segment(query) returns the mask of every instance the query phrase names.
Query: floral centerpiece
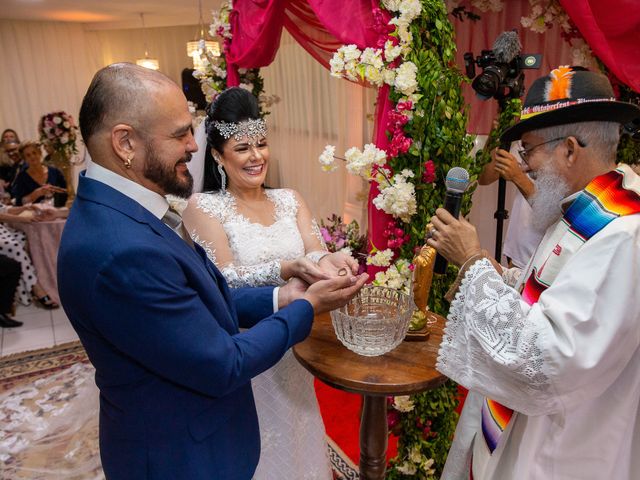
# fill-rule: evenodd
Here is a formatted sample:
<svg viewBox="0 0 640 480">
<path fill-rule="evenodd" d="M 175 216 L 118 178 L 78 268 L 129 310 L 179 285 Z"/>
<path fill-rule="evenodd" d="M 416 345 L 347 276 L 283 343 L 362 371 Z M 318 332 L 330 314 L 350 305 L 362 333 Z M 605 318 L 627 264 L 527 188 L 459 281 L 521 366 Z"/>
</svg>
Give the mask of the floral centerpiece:
<svg viewBox="0 0 640 480">
<path fill-rule="evenodd" d="M 360 265 L 360 270 L 364 271 L 367 254 L 366 251 L 366 236 L 361 233 L 357 221 L 353 220 L 348 224 L 345 224 L 340 216 L 334 214 L 325 220 L 321 220 L 319 227 L 322 238 L 330 252 L 336 252 L 340 251 L 348 253 L 354 257 Z"/>
<path fill-rule="evenodd" d="M 46 114 L 41 118 L 38 128 L 40 139 L 42 143 L 51 147 L 53 151 L 57 153 L 64 158 L 69 159 L 78 152 L 77 147 L 78 128 L 76 125 L 72 116 L 63 111 L 59 111 Z"/>
<path fill-rule="evenodd" d="M 66 202 L 69 204 L 73 201 L 74 195 L 71 166 L 75 163 L 73 160 L 73 156 L 78 153 L 77 143 L 78 139 L 78 129 L 72 116 L 62 110 L 44 115 L 40 120 L 38 127 L 40 139 L 48 153 L 47 162 L 58 169 L 63 173 L 67 186 L 68 197 Z"/>
</svg>

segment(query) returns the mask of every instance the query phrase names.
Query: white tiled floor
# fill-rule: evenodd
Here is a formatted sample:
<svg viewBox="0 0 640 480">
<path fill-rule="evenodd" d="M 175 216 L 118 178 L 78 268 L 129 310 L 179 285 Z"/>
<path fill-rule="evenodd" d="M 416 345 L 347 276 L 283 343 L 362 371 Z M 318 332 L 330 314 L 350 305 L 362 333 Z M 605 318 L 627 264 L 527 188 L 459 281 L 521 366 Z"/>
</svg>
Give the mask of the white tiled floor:
<svg viewBox="0 0 640 480">
<path fill-rule="evenodd" d="M 14 318 L 25 323 L 20 327 L 8 329 L 0 328 L 0 356 L 30 350 L 49 347 L 59 344 L 79 340 L 62 308 L 54 310 L 46 310 L 33 305 L 26 307 L 19 305 Z"/>
</svg>

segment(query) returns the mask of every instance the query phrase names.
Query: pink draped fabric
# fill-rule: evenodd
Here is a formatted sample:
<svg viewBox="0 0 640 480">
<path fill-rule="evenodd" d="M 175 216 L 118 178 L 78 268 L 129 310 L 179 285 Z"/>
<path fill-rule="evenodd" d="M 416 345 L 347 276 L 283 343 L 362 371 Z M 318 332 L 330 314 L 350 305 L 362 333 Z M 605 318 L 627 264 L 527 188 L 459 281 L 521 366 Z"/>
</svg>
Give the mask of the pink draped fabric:
<svg viewBox="0 0 640 480">
<path fill-rule="evenodd" d="M 329 61 L 335 51 L 343 44 L 355 44 L 361 49 L 368 47 L 380 48 L 387 38 L 389 14 L 380 10 L 378 0 L 237 0 L 230 15 L 231 32 L 234 40 L 226 46 L 227 74 L 227 86 L 233 86 L 239 83 L 238 68 L 262 68 L 272 63 L 277 52 L 283 27 L 295 38 L 297 42 L 325 67 L 329 69 Z M 369 194 L 369 221 L 368 232 L 370 244 L 382 249 L 386 248 L 386 240 L 381 234 L 392 217 L 375 208 L 371 202 L 378 192 L 374 185 Z M 374 143 L 383 150 L 388 144 L 386 132 L 387 117 L 393 106 L 389 98 L 389 88 L 385 86 L 379 90 Z M 378 267 L 368 273 L 376 273 Z"/>
<path fill-rule="evenodd" d="M 640 10 L 637 0 L 619 0 L 615 2 L 604 2 L 600 0 L 560 0 L 561 4 L 577 27 L 595 54 L 619 80 L 637 92 L 640 92 Z"/>
</svg>

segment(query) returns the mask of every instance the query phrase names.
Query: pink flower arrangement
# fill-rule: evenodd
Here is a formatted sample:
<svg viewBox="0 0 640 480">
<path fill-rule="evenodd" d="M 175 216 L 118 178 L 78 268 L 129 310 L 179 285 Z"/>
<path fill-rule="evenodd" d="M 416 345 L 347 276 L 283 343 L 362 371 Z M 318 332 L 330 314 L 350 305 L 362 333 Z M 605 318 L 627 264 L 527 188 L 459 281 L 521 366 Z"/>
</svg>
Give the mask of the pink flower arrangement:
<svg viewBox="0 0 640 480">
<path fill-rule="evenodd" d="M 320 220 L 320 233 L 329 251 L 334 252 L 339 251 L 345 248 L 349 249 L 351 254 L 359 263 L 363 272 L 366 264 L 366 239 L 365 235 L 361 235 L 358 223 L 355 220 L 348 224 L 344 224 L 340 216 L 334 214 L 326 219 L 328 221 Z"/>
<path fill-rule="evenodd" d="M 428 160 L 428 161 L 424 163 L 424 171 L 422 177 L 422 181 L 425 183 L 432 183 L 434 182 L 436 178 L 435 171 L 435 165 L 433 161 L 432 160 Z"/>
<path fill-rule="evenodd" d="M 410 118 L 404 114 L 397 108 L 396 109 L 388 113 L 387 127 L 392 137 L 388 147 L 387 146 L 386 150 L 390 157 L 395 157 L 402 153 L 406 153 L 409 149 L 412 143 L 411 139 L 405 135 L 404 126 L 409 122 Z M 407 105 L 412 103 L 409 101 L 407 102 L 403 102 L 403 109 L 406 109 Z"/>
<path fill-rule="evenodd" d="M 388 154 L 392 157 L 397 157 L 401 153 L 406 153 L 409 149 L 412 143 L 411 139 L 405 136 L 403 132 L 399 129 L 394 135 L 389 145 L 386 150 Z"/>
<path fill-rule="evenodd" d="M 387 240 L 387 248 L 392 250 L 396 250 L 401 248 L 403 244 L 407 243 L 410 239 L 409 235 L 405 233 L 403 229 L 399 228 L 395 222 L 389 222 L 386 229 L 383 231 L 383 235 Z"/>
<path fill-rule="evenodd" d="M 410 100 L 408 100 L 403 102 L 399 102 L 396 107 L 398 111 L 404 111 L 406 110 L 411 111 L 413 108 L 413 102 Z"/>
<path fill-rule="evenodd" d="M 77 153 L 77 148 L 76 144 L 78 128 L 75 124 L 72 116 L 63 111 L 59 111 L 46 114 L 41 118 L 38 128 L 40 136 L 40 141 L 50 145 L 54 151 L 69 159 L 72 155 Z"/>
</svg>

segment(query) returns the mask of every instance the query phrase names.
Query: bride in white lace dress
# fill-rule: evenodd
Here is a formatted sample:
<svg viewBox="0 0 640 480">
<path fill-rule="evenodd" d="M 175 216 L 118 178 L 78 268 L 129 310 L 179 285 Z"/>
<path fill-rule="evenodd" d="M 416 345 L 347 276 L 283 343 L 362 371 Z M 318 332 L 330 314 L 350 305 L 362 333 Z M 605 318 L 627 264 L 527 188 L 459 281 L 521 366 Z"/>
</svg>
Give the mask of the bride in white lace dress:
<svg viewBox="0 0 640 480">
<path fill-rule="evenodd" d="M 183 215 L 184 223 L 194 240 L 198 242 L 221 271 L 231 287 L 281 285 L 294 276 L 312 282 L 345 268 L 355 271 L 357 266 L 354 260 L 343 254 L 327 254 L 317 226 L 301 196 L 291 189 L 265 189 L 263 185 L 269 161 L 265 124 L 259 118 L 256 98 L 245 90 L 233 88 L 220 95 L 210 109 L 207 120 L 208 139 L 216 164 L 205 166 L 223 173 L 222 187 L 216 192 L 193 195 Z M 297 362 L 291 350 L 275 366 L 252 380 L 261 434 L 261 456 L 254 478 L 258 480 L 313 479 L 332 479 L 323 424 L 313 386 L 313 377 Z"/>
</svg>

